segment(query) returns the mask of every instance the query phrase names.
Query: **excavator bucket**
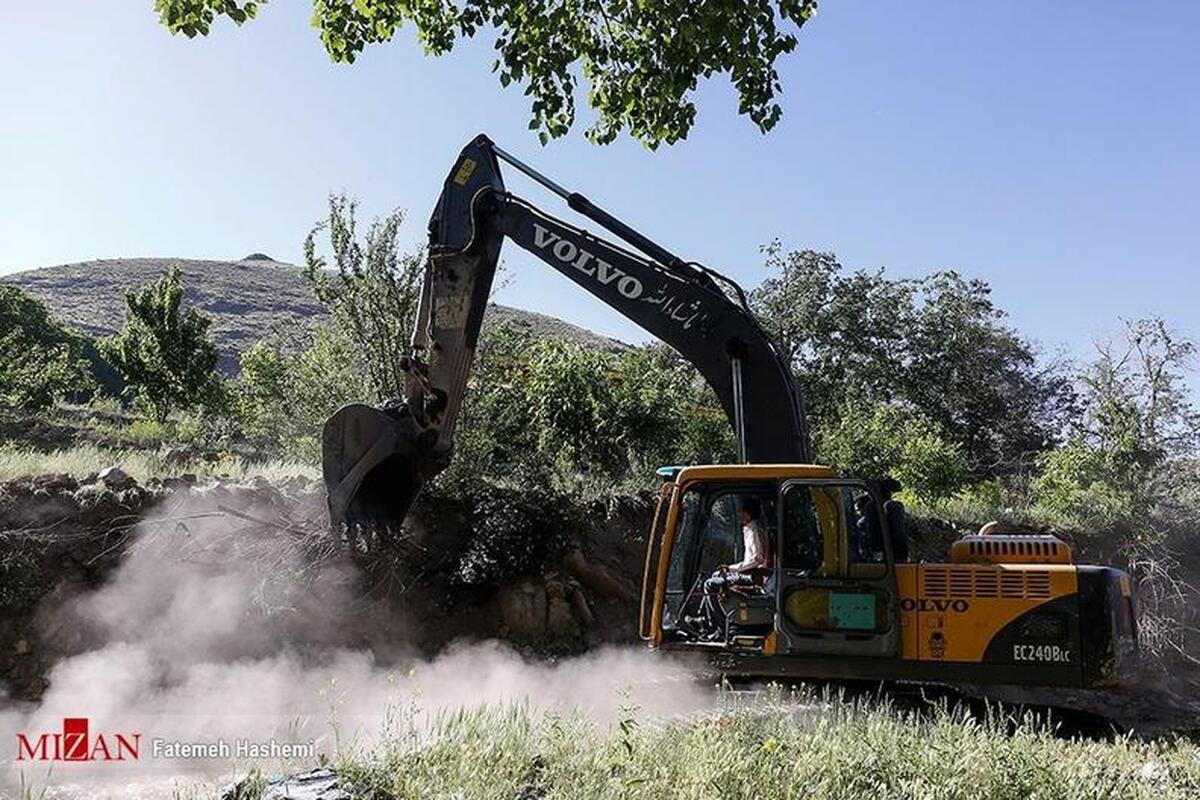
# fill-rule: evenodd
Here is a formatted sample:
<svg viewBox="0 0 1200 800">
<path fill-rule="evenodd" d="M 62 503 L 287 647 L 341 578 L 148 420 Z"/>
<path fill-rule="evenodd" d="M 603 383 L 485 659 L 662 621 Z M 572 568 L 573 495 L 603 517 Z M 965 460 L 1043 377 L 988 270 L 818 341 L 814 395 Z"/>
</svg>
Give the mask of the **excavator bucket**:
<svg viewBox="0 0 1200 800">
<path fill-rule="evenodd" d="M 331 522 L 334 526 L 361 525 L 379 529 L 399 527 L 423 484 L 438 471 L 434 454 L 437 432 L 419 425 L 405 407 L 380 409 L 361 404 L 352 404 L 342 408 L 327 421 L 323 429 L 323 477 L 328 490 L 328 503 Z"/>
</svg>

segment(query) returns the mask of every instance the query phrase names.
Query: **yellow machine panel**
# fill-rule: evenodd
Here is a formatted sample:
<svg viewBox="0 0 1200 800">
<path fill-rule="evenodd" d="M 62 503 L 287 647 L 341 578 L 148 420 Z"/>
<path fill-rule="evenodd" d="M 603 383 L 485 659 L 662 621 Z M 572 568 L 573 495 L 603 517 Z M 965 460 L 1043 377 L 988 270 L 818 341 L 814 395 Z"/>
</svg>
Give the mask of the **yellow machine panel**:
<svg viewBox="0 0 1200 800">
<path fill-rule="evenodd" d="M 918 576 L 921 566 L 914 564 L 896 564 L 895 569 L 898 594 L 901 602 L 899 617 L 901 633 L 900 650 L 900 658 L 907 660 L 918 660 L 917 614 L 914 605 L 904 601 L 918 598 Z"/>
<path fill-rule="evenodd" d="M 901 611 L 901 658 L 908 659 L 978 663 L 983 661 L 986 649 L 998 632 L 1021 615 L 1052 600 L 1078 592 L 1074 566 L 1009 564 L 1003 565 L 945 564 L 941 565 L 896 565 Z"/>
</svg>

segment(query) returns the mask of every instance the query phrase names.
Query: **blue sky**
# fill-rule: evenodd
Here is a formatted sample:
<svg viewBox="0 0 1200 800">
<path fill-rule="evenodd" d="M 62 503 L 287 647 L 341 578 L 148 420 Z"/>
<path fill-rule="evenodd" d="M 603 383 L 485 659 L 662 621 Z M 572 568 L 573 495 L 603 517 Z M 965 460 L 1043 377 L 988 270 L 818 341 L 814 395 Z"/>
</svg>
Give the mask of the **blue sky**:
<svg viewBox="0 0 1200 800">
<path fill-rule="evenodd" d="M 445 173 L 462 143 L 480 131 L 689 258 L 707 263 L 751 287 L 764 276 L 758 247 L 776 236 L 788 246 L 833 249 L 847 267 L 882 268 L 899 277 L 948 267 L 989 281 L 1012 322 L 1047 349 L 1086 355 L 1094 339 L 1116 331 L 1119 318 L 1159 313 L 1195 337 L 1200 289 L 1200 2 L 984 3 L 829 0 L 801 34 L 798 50 L 782 61 L 784 119 L 767 137 L 736 113 L 736 98 L 721 77 L 700 88 L 698 122 L 687 142 L 652 153 L 630 140 L 595 148 L 578 131 L 543 148 L 527 128 L 527 100 L 515 86 L 502 91 L 491 72 L 491 37 L 464 45 L 448 58 L 426 59 L 408 36 L 369 51 L 353 67 L 330 64 L 309 24 L 309 2 L 277 0 L 243 30 L 223 22 L 207 40 L 172 37 L 157 25 L 149 0 L 0 3 L 0 273 L 78 260 L 122 256 L 240 257 L 255 250 L 297 262 L 303 237 L 333 189 L 357 195 L 368 215 L 403 207 L 411 213 L 407 236 L 417 243 Z M 636 328 L 511 246 L 505 255 L 514 280 L 499 298 L 633 341 L 643 338 Z M 557 214 L 557 202 L 512 175 L 509 186 Z"/>
</svg>

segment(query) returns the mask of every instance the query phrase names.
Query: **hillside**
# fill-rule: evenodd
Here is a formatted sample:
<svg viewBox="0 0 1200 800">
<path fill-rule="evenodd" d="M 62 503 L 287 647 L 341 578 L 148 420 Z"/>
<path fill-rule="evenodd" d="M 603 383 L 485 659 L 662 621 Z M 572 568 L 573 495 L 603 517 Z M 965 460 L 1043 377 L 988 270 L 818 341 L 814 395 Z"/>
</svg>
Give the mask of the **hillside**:
<svg viewBox="0 0 1200 800">
<path fill-rule="evenodd" d="M 240 261 L 217 261 L 171 258 L 141 258 L 103 259 L 43 268 L 0 276 L 0 281 L 13 284 L 44 300 L 59 319 L 91 336 L 105 336 L 116 332 L 122 324 L 124 311 L 122 292 L 157 279 L 171 264 L 179 264 L 185 276 L 185 300 L 213 317 L 212 335 L 220 350 L 222 371 L 235 372 L 239 354 L 260 339 L 277 333 L 290 335 L 314 326 L 324 315 L 298 268 L 256 253 Z M 549 316 L 493 303 L 487 315 L 488 324 L 507 323 L 540 336 L 559 336 L 607 350 L 624 346 L 619 342 Z"/>
</svg>

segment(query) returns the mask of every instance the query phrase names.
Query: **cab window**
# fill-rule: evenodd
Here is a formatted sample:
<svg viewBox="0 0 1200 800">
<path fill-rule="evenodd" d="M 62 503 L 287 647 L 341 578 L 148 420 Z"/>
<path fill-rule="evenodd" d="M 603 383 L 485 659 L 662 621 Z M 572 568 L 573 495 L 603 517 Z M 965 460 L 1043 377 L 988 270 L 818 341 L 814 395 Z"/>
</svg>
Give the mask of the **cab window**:
<svg viewBox="0 0 1200 800">
<path fill-rule="evenodd" d="M 761 519 L 770 552 L 774 549 L 776 509 L 775 499 L 776 486 L 773 482 L 757 485 L 716 488 L 697 486 L 685 490 L 680 500 L 679 516 L 668 564 L 664 621 L 668 624 L 693 611 L 701 599 L 700 582 L 711 575 L 721 566 L 736 563 L 745 557 L 744 539 L 739 514 L 743 499 L 757 498 L 762 511 Z"/>
<path fill-rule="evenodd" d="M 782 501 L 782 559 L 784 569 L 816 576 L 845 575 L 847 566 L 854 575 L 863 577 L 886 570 L 883 521 L 874 497 L 862 487 L 850 485 L 798 485 L 786 487 Z"/>
</svg>

